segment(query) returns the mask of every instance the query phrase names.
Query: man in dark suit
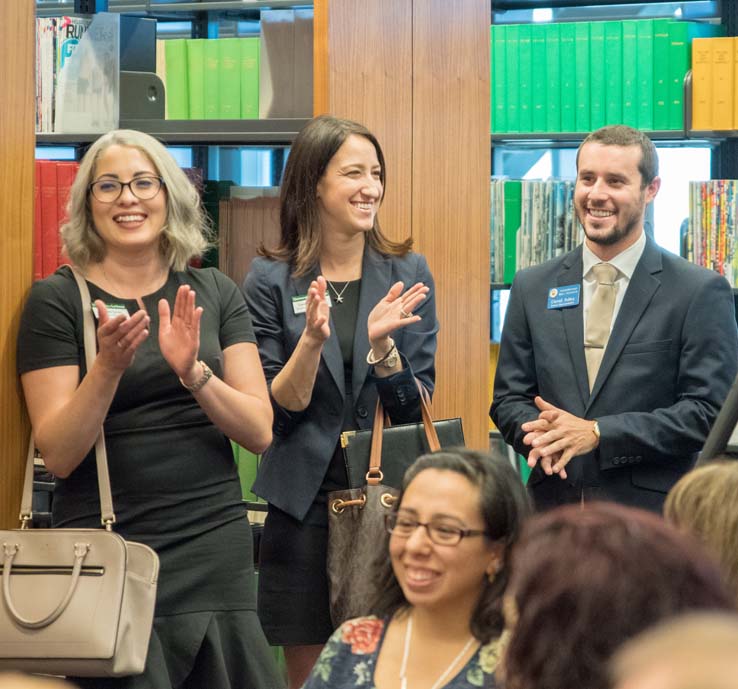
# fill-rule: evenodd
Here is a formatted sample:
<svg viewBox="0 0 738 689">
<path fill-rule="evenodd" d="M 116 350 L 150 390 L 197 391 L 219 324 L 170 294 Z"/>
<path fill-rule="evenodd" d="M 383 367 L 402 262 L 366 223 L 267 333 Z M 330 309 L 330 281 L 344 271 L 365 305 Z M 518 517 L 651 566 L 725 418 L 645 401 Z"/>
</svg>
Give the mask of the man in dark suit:
<svg viewBox="0 0 738 689">
<path fill-rule="evenodd" d="M 645 209 L 660 189 L 655 145 L 642 133 L 625 126 L 609 126 L 588 135 L 578 150 L 574 207 L 585 234 L 585 242 L 569 254 L 517 273 L 513 284 L 503 332 L 490 414 L 506 441 L 527 458 L 532 470 L 528 485 L 539 509 L 594 499 L 607 499 L 658 511 L 670 487 L 691 468 L 735 376 L 738 363 L 738 343 L 733 296 L 728 282 L 715 272 L 701 268 L 658 247 L 643 231 Z"/>
</svg>

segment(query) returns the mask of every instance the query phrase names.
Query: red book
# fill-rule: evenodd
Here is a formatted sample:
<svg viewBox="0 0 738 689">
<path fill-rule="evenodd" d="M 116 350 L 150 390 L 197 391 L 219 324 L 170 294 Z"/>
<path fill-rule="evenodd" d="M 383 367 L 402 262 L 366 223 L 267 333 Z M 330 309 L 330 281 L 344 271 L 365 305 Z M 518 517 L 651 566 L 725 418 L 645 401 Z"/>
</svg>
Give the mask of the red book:
<svg viewBox="0 0 738 689">
<path fill-rule="evenodd" d="M 76 176 L 79 166 L 78 162 L 70 161 L 72 162 L 56 162 L 57 189 L 58 217 L 58 227 L 60 231 L 62 225 L 67 221 L 67 205 L 69 198 L 70 190 Z M 63 244 L 60 236 L 58 233 L 57 238 L 58 243 L 57 266 L 69 261 L 65 254 L 63 257 Z"/>
<path fill-rule="evenodd" d="M 40 167 L 41 229 L 42 275 L 46 277 L 54 272 L 58 266 L 58 230 L 59 226 L 57 192 L 56 161 L 39 161 Z"/>
<path fill-rule="evenodd" d="M 33 279 L 36 280 L 43 278 L 42 245 L 42 230 L 41 207 L 40 180 L 41 161 L 36 160 L 35 165 L 34 206 L 34 212 L 33 253 Z"/>
</svg>

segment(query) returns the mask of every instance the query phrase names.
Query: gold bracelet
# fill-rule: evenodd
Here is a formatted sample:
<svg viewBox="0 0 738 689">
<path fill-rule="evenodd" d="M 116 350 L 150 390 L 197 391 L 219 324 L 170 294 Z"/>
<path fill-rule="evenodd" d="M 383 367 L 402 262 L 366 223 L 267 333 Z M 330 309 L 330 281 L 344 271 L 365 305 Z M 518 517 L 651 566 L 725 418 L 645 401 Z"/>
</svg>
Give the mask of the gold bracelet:
<svg viewBox="0 0 738 689">
<path fill-rule="evenodd" d="M 189 386 L 180 376 L 179 380 L 182 385 L 188 390 L 193 393 L 198 392 L 210 379 L 214 374 L 208 365 L 203 361 L 201 360 L 197 362 L 202 366 L 202 375 L 196 382 Z"/>
</svg>

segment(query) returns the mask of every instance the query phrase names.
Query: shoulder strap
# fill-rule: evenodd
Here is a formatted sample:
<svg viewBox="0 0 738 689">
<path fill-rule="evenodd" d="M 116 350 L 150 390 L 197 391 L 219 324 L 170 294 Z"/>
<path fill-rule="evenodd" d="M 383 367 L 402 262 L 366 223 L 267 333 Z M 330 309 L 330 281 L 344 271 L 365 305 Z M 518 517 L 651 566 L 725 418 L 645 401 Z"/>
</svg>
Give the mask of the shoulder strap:
<svg viewBox="0 0 738 689">
<path fill-rule="evenodd" d="M 95 441 L 95 448 L 101 511 L 101 520 L 106 529 L 111 530 L 112 525 L 116 521 L 113 509 L 106 448 L 103 428 Z M 78 286 L 82 302 L 84 342 L 86 365 L 88 373 L 92 368 L 97 352 L 95 327 L 92 315 L 92 307 L 89 289 L 85 280 L 75 267 L 71 267 Z"/>
<path fill-rule="evenodd" d="M 101 511 L 101 521 L 107 530 L 111 530 L 116 520 L 113 509 L 106 448 L 102 429 L 95 442 L 95 448 Z M 94 322 L 92 316 L 90 293 L 86 281 L 76 269 L 72 269 L 81 296 L 83 320 L 84 344 L 87 371 L 91 371 L 96 355 L 96 339 Z M 31 433 L 27 457 L 20 512 L 21 528 L 26 528 L 31 520 L 32 516 L 32 496 L 34 465 L 35 445 L 32 431 Z"/>
</svg>

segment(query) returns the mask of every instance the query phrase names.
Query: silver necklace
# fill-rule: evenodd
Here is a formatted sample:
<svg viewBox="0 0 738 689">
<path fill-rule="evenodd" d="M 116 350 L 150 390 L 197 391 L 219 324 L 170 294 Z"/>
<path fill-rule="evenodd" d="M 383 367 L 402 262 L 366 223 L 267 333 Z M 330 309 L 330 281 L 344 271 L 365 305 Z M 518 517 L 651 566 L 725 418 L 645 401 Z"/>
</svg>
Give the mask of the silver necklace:
<svg viewBox="0 0 738 689">
<path fill-rule="evenodd" d="M 346 290 L 350 282 L 351 281 L 347 281 L 343 287 L 340 292 L 335 288 L 331 281 L 326 280 L 327 284 L 332 290 L 335 295 L 335 299 L 337 303 L 343 303 L 344 300 L 342 296 Z"/>
<path fill-rule="evenodd" d="M 400 682 L 400 689 L 408 689 L 406 673 L 412 634 L 412 613 L 410 613 L 406 629 L 403 655 L 399 674 Z M 458 654 L 446 669 L 439 677 L 430 689 L 439 689 L 443 684 L 457 664 L 470 648 L 475 641 L 475 637 L 472 635 Z"/>
</svg>

